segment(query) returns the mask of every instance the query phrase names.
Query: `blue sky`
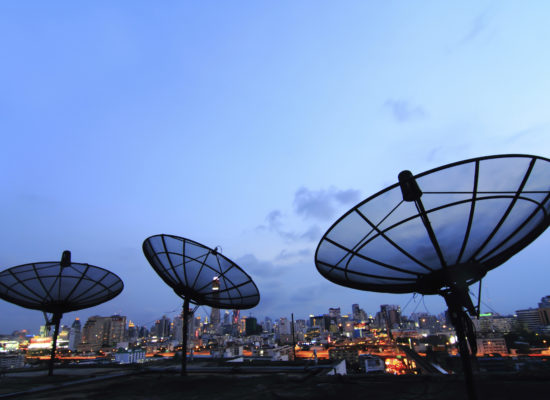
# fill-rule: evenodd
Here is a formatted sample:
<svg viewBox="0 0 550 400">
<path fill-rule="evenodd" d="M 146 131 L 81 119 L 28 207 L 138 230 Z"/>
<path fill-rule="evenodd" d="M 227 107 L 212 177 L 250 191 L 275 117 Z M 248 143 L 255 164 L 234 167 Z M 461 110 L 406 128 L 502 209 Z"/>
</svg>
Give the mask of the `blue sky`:
<svg viewBox="0 0 550 400">
<path fill-rule="evenodd" d="M 338 305 L 347 313 L 355 302 L 373 314 L 381 303 L 405 304 L 412 296 L 368 293 L 336 286 L 322 278 L 315 269 L 313 255 L 321 236 L 341 214 L 366 197 L 395 182 L 400 171 L 407 168 L 415 173 L 466 158 L 507 152 L 550 156 L 550 52 L 549 4 L 545 1 L 518 2 L 492 1 L 431 2 L 363 1 L 167 1 L 161 2 L 111 1 L 7 1 L 0 3 L 0 130 L 1 134 L 0 269 L 30 262 L 57 260 L 64 249 L 72 250 L 73 260 L 103 267 L 119 275 L 126 283 L 123 293 L 107 304 L 65 315 L 64 324 L 76 317 L 119 312 L 142 325 L 180 307 L 180 302 L 155 274 L 140 251 L 143 240 L 152 234 L 167 233 L 187 237 L 213 247 L 218 245 L 256 280 L 262 296 L 261 304 L 250 312 L 257 317 L 306 316 Z M 503 314 L 534 305 L 549 292 L 547 281 L 549 233 L 485 278 L 483 301 Z M 43 319 L 41 313 L 0 302 L 0 333 L 25 328 L 36 331 Z M 424 303 L 432 314 L 444 310 L 443 300 L 428 296 Z"/>
</svg>

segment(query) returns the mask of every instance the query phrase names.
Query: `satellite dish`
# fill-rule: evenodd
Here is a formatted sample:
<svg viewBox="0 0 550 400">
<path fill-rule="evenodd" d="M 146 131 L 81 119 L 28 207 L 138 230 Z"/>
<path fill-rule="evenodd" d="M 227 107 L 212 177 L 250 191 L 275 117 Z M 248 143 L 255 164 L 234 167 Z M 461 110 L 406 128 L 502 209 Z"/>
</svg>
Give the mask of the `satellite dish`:
<svg viewBox="0 0 550 400">
<path fill-rule="evenodd" d="M 53 363 L 55 355 L 57 337 L 59 332 L 59 326 L 63 313 L 79 310 L 97 305 L 116 297 L 123 289 L 123 282 L 118 276 L 102 268 L 86 264 L 72 263 L 70 251 L 64 251 L 60 262 L 43 262 L 26 264 L 10 268 L 0 272 L 0 298 L 23 307 L 53 314 L 52 322 L 55 326 L 49 371 L 49 375 L 53 375 Z"/>
<path fill-rule="evenodd" d="M 183 312 L 183 340 L 182 375 L 186 374 L 187 322 L 190 303 L 224 309 L 248 309 L 258 305 L 260 298 L 259 292 L 251 277 L 247 274 L 233 262 L 221 254 L 218 248 L 212 249 L 192 240 L 172 235 L 161 234 L 149 237 L 143 243 L 143 252 L 149 263 L 166 284 L 170 286 L 178 296 L 184 299 Z"/>
<path fill-rule="evenodd" d="M 499 266 L 542 234 L 550 223 L 550 159 L 527 155 L 497 155 L 472 159 L 443 166 L 414 176 L 409 170 L 401 172 L 397 183 L 371 196 L 348 211 L 325 233 L 316 250 L 315 260 L 318 271 L 327 279 L 340 285 L 362 290 L 395 293 L 417 292 L 423 294 L 439 294 L 445 298 L 457 333 L 470 397 L 475 398 L 469 355 L 464 330 L 471 322 L 464 312 L 463 307 L 472 315 L 476 312 L 468 293 L 468 286 L 482 279 L 488 271 Z M 473 330 L 469 329 L 469 339 L 473 348 Z"/>
</svg>

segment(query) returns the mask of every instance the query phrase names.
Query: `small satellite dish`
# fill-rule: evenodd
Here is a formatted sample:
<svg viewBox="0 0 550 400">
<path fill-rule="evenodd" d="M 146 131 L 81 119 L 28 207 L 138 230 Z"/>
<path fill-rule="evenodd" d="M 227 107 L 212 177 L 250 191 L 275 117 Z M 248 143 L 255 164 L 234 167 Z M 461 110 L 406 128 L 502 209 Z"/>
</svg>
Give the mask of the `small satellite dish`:
<svg viewBox="0 0 550 400">
<path fill-rule="evenodd" d="M 417 292 L 423 294 L 439 294 L 445 298 L 458 336 L 470 397 L 475 396 L 468 349 L 463 326 L 471 323 L 462 308 L 474 315 L 476 311 L 468 294 L 468 286 L 482 279 L 488 271 L 499 266 L 542 234 L 550 223 L 550 159 L 527 155 L 497 155 L 471 159 L 443 166 L 414 176 L 410 171 L 400 172 L 397 183 L 371 196 L 348 211 L 325 233 L 316 250 L 315 261 L 318 271 L 327 279 L 340 285 L 362 290 L 395 293 Z M 468 335 L 472 346 L 473 332 L 470 328 Z"/>
<path fill-rule="evenodd" d="M 161 234 L 149 237 L 143 243 L 143 252 L 149 263 L 166 284 L 170 286 L 178 296 L 184 299 L 183 312 L 183 342 L 182 375 L 186 375 L 187 322 L 190 303 L 224 309 L 248 309 L 258 305 L 260 298 L 259 292 L 251 277 L 247 274 L 233 262 L 221 254 L 219 246 L 213 249 L 192 240 L 172 235 Z"/>
<path fill-rule="evenodd" d="M 102 268 L 86 264 L 72 263 L 70 251 L 64 251 L 60 262 L 43 262 L 26 264 L 10 268 L 0 272 L 0 298 L 23 307 L 53 314 L 52 322 L 55 326 L 49 371 L 49 375 L 53 375 L 53 365 L 55 354 L 57 337 L 59 332 L 59 326 L 63 313 L 79 310 L 97 305 L 116 297 L 123 289 L 123 282 L 118 276 Z"/>
</svg>

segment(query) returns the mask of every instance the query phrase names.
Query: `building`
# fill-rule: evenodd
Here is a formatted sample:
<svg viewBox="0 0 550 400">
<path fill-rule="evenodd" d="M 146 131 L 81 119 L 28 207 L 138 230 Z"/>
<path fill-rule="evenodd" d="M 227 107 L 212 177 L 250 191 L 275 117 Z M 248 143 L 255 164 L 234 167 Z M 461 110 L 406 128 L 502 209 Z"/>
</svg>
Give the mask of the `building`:
<svg viewBox="0 0 550 400">
<path fill-rule="evenodd" d="M 115 361 L 120 364 L 139 363 L 143 363 L 146 358 L 146 353 L 144 349 L 138 348 L 126 350 L 121 347 L 115 354 Z"/>
<path fill-rule="evenodd" d="M 550 296 L 546 296 L 542 298 L 538 308 L 539 312 L 539 317 L 541 324 L 541 325 L 546 326 L 550 325 Z"/>
<path fill-rule="evenodd" d="M 541 316 L 538 309 L 530 308 L 529 309 L 519 310 L 516 311 L 517 320 L 519 325 L 526 329 L 533 331 L 537 330 L 540 325 L 542 325 Z"/>
<path fill-rule="evenodd" d="M 84 351 L 97 351 L 102 348 L 109 347 L 116 347 L 117 343 L 124 342 L 126 330 L 126 316 L 113 315 L 108 317 L 94 316 L 87 319 L 82 331 L 82 342 L 78 347 L 79 350 Z"/>
<path fill-rule="evenodd" d="M 82 339 L 81 324 L 79 318 L 76 318 L 72 325 L 71 326 L 69 333 L 68 342 L 69 340 L 69 349 L 73 351 L 77 350 L 78 345 L 80 344 Z"/>
<path fill-rule="evenodd" d="M 477 355 L 482 356 L 485 354 L 493 354 L 508 355 L 508 349 L 504 338 L 476 338 L 477 346 Z"/>
<path fill-rule="evenodd" d="M 183 317 L 180 315 L 174 317 L 172 325 L 172 333 L 171 335 L 172 339 L 179 343 L 183 343 Z M 192 315 L 189 315 L 188 322 L 188 337 L 193 337 L 193 319 Z"/>
<path fill-rule="evenodd" d="M 329 348 L 328 352 L 330 360 L 334 361 L 338 361 L 345 360 L 347 368 L 354 367 L 359 367 L 359 353 L 357 348 L 341 346 L 343 347 L 339 347 Z"/>
<path fill-rule="evenodd" d="M 516 323 L 516 318 L 512 316 L 502 316 L 490 313 L 481 314 L 479 319 L 471 319 L 474 325 L 477 332 L 481 334 L 494 333 L 508 333 L 514 330 Z"/>
<path fill-rule="evenodd" d="M 364 310 L 360 308 L 358 304 L 352 304 L 352 319 L 356 322 L 362 322 L 367 320 L 367 315 Z"/>
<path fill-rule="evenodd" d="M 0 371 L 4 371 L 9 369 L 22 368 L 24 367 L 25 359 L 25 354 L 0 354 Z"/>
<path fill-rule="evenodd" d="M 218 329 L 217 328 L 220 324 L 220 309 L 212 307 L 211 309 L 210 322 L 212 325 L 214 330 Z"/>
<path fill-rule="evenodd" d="M 132 321 L 129 321 L 127 335 L 129 344 L 130 343 L 135 343 L 138 341 L 139 335 L 139 330 Z"/>
<path fill-rule="evenodd" d="M 257 324 L 257 321 L 255 317 L 249 317 L 247 318 L 246 319 L 245 328 L 246 336 L 254 335 L 262 333 L 262 329 L 260 325 Z"/>
<path fill-rule="evenodd" d="M 329 308 L 329 317 L 336 322 L 337 325 L 340 325 L 342 322 L 341 311 L 339 307 L 337 308 Z"/>
<path fill-rule="evenodd" d="M 401 310 L 400 306 L 396 305 L 386 305 L 380 305 L 380 317 L 384 319 L 387 328 L 391 328 L 398 327 L 401 321 Z M 379 324 L 382 326 L 382 323 Z"/>
<path fill-rule="evenodd" d="M 156 321 L 153 329 L 154 333 L 154 336 L 156 336 L 160 339 L 168 338 L 170 337 L 171 329 L 171 321 L 169 317 L 163 316 L 162 318 Z"/>
</svg>

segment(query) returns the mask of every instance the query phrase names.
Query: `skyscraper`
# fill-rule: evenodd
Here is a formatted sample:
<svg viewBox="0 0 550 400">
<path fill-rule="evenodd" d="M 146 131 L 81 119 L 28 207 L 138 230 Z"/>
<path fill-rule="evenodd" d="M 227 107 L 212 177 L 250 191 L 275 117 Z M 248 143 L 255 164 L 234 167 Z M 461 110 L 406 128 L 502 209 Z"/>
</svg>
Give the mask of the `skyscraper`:
<svg viewBox="0 0 550 400">
<path fill-rule="evenodd" d="M 71 327 L 69 334 L 69 349 L 73 351 L 77 350 L 77 346 L 81 343 L 81 324 L 79 318 L 76 318 Z"/>
<path fill-rule="evenodd" d="M 161 319 L 156 321 L 155 324 L 155 335 L 159 338 L 169 338 L 170 334 L 171 321 L 168 317 L 164 316 Z"/>
<path fill-rule="evenodd" d="M 109 317 L 93 316 L 87 319 L 82 331 L 82 343 L 84 350 L 91 351 L 96 351 L 103 347 L 112 347 L 116 346 L 118 342 L 123 342 L 125 337 L 126 317 L 124 316 L 115 315 Z"/>
</svg>

